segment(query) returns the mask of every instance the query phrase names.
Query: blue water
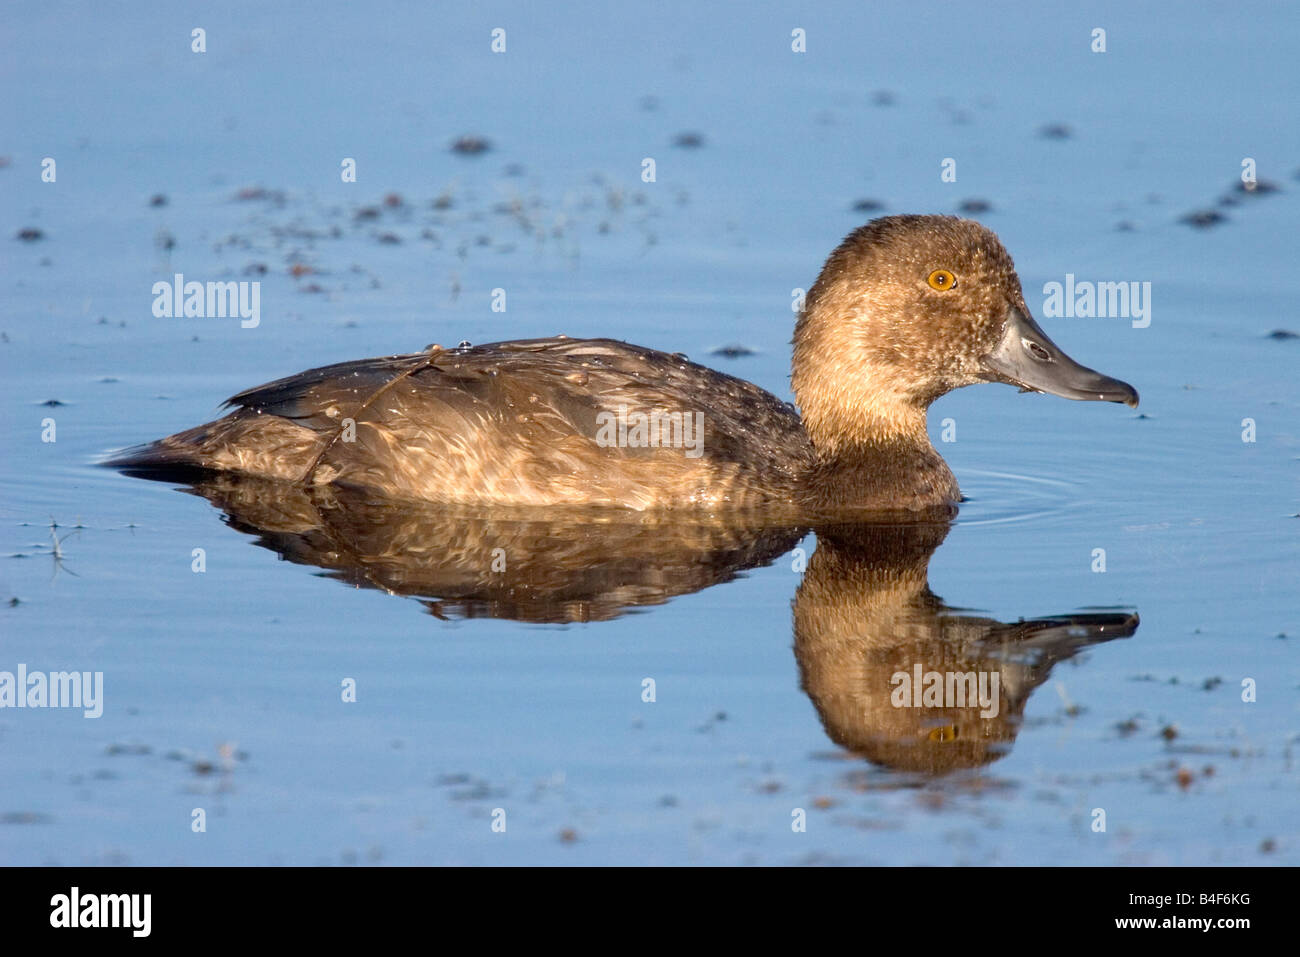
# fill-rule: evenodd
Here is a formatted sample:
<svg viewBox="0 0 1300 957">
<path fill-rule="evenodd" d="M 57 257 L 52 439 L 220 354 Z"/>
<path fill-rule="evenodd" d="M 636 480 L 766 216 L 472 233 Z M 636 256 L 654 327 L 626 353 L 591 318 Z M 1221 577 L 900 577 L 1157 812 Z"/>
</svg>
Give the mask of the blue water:
<svg viewBox="0 0 1300 957">
<path fill-rule="evenodd" d="M 1247 12 L 1186 3 L 1175 17 L 1125 5 L 880 9 L 847 3 L 812 12 L 761 2 L 740 7 L 319 4 L 308 14 L 269 4 L 24 6 L 0 31 L 0 266 L 5 305 L 0 318 L 0 669 L 103 671 L 106 703 L 98 720 L 68 710 L 0 710 L 0 861 L 8 863 L 877 863 L 1294 864 L 1300 861 L 1297 767 L 1300 619 L 1300 339 L 1269 338 L 1276 328 L 1300 332 L 1298 256 L 1300 20 L 1284 3 Z M 1137 611 L 1137 632 L 1062 660 L 1030 697 L 1010 753 L 980 768 L 926 779 L 873 764 L 833 744 L 800 682 L 790 607 L 802 577 L 792 552 L 726 583 L 590 624 L 534 625 L 492 618 L 440 621 L 411 599 L 344 585 L 256 546 L 202 499 L 94 467 L 105 452 L 209 420 L 227 394 L 319 364 L 455 342 L 552 335 L 606 335 L 686 354 L 787 397 L 792 290 L 809 287 L 830 248 L 872 214 L 851 209 L 865 198 L 892 212 L 953 212 L 973 198 L 1016 259 L 1029 304 L 1064 350 L 1141 391 L 1140 411 L 984 387 L 957 391 L 932 407 L 931 432 L 970 500 L 929 564 L 929 586 L 948 606 L 1007 623 L 1096 607 Z M 151 285 L 179 271 L 194 279 L 261 279 L 261 321 L 153 318 Z M 1044 318 L 1042 287 L 1070 273 L 1083 280 L 1151 282 L 1151 321 Z M 1248 156 L 1279 190 L 1224 205 Z M 1211 230 L 1178 221 L 1206 207 L 1228 216 Z M 448 149 L 467 133 L 493 144 L 477 157 Z M 735 360 L 709 354 L 733 342 L 755 351 Z M 339 181 L 342 158 L 357 159 L 357 183 Z M 507 53 L 490 52 L 492 28 L 507 29 Z M 193 27 L 207 29 L 207 53 L 190 52 Z M 1107 30 L 1107 53 L 1089 51 L 1093 27 Z M 794 28 L 807 30 L 807 53 L 790 52 Z M 42 158 L 56 159 L 57 181 L 41 182 Z M 943 159 L 956 159 L 957 182 L 940 182 Z M 191 572 L 192 549 L 206 549 L 206 573 Z M 643 158 L 656 159 L 656 183 L 641 182 Z M 357 681 L 356 703 L 339 700 L 346 677 Z M 672 145 L 685 132 L 704 137 L 699 149 Z M 506 810 L 507 832 L 492 832 L 492 809 Z M 641 701 L 643 678 L 655 678 L 657 701 Z"/>
</svg>

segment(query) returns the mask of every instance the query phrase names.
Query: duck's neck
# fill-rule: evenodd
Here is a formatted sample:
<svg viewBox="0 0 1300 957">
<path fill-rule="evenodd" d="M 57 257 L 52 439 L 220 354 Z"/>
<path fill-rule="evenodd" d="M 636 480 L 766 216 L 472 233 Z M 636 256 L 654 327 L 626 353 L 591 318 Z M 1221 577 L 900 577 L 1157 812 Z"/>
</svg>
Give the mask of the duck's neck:
<svg viewBox="0 0 1300 957">
<path fill-rule="evenodd" d="M 955 478 L 928 438 L 926 415 L 931 398 L 915 381 L 880 367 L 868 350 L 845 350 L 841 344 L 821 343 L 815 326 L 809 329 L 801 318 L 794 351 L 792 384 L 805 429 L 816 451 L 816 463 L 809 477 L 808 491 L 813 503 L 823 507 L 915 510 L 949 505 L 959 500 L 960 494 Z"/>
</svg>

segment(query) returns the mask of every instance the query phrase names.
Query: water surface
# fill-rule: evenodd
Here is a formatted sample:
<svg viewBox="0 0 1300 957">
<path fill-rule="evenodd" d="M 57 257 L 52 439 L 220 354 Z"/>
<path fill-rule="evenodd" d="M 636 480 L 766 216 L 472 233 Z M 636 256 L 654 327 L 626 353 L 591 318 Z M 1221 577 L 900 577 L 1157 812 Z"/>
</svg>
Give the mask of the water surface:
<svg viewBox="0 0 1300 957">
<path fill-rule="evenodd" d="M 888 11 L 845 5 L 813 13 L 760 2 L 740 16 L 695 5 L 611 13 L 602 7 L 357 7 L 326 3 L 309 19 L 255 3 L 199 14 L 162 4 L 32 6 L 3 31 L 1 380 L 0 669 L 103 671 L 105 711 L 0 710 L 0 859 L 8 863 L 874 863 L 1295 864 L 1300 858 L 1297 791 L 1300 355 L 1296 312 L 1300 135 L 1280 118 L 1297 100 L 1298 23 L 1284 5 L 1252 16 L 1188 4 L 1175 19 L 1118 6 Z M 232 392 L 316 365 L 426 346 L 558 334 L 611 336 L 686 354 L 787 397 L 791 301 L 874 199 L 888 212 L 952 212 L 976 198 L 1016 260 L 1031 308 L 1067 353 L 1139 388 L 1140 411 L 979 386 L 935 404 L 930 430 L 969 498 L 951 529 L 893 532 L 856 546 L 804 528 L 747 536 L 732 529 L 513 528 L 539 557 L 569 536 L 574 562 L 511 598 L 447 576 L 476 525 L 409 514 L 348 526 L 339 543 L 419 542 L 425 564 L 357 570 L 303 528 L 94 467 L 104 452 L 206 421 Z M 995 752 L 956 768 L 912 768 L 881 742 L 904 736 L 851 693 L 872 641 L 902 634 L 1019 677 L 1018 711 Z M 152 284 L 176 274 L 261 281 L 261 321 L 154 318 Z M 1069 273 L 1082 280 L 1151 282 L 1151 320 L 1045 318 L 1042 288 Z M 826 629 L 800 611 L 825 607 L 842 598 L 862 629 Z M 1244 157 L 1277 192 L 1236 192 Z M 864 594 L 849 571 L 865 569 L 898 588 Z M 479 156 L 449 150 L 466 133 L 491 140 Z M 1206 230 L 1179 221 L 1207 208 L 1227 217 Z M 494 26 L 507 28 L 508 53 L 489 52 Z M 208 53 L 190 52 L 192 27 L 206 28 Z M 357 159 L 358 182 L 340 182 L 342 158 Z M 1088 50 L 1095 26 L 1107 29 L 1108 52 Z M 807 54 L 790 52 L 793 28 L 807 30 Z M 40 181 L 45 156 L 57 159 L 57 182 Z M 753 351 L 735 359 L 710 353 L 732 343 Z M 641 181 L 643 158 L 656 159 L 657 182 Z"/>
</svg>

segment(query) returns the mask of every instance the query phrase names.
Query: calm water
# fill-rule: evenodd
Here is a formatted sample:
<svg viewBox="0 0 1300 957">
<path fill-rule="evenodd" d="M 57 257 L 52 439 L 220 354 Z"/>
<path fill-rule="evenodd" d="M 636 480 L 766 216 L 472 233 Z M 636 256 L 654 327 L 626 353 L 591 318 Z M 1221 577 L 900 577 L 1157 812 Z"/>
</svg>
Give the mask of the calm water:
<svg viewBox="0 0 1300 957">
<path fill-rule="evenodd" d="M 1115 7 L 1039 6 L 1031 13 L 833 10 L 814 15 L 760 2 L 740 17 L 693 5 L 637 10 L 317 5 L 309 18 L 250 3 L 197 18 L 168 4 L 27 6 L 2 30 L 0 383 L 0 670 L 103 672 L 103 712 L 0 709 L 0 860 L 9 863 L 1298 863 L 1300 346 L 1297 295 L 1300 133 L 1288 117 L 1300 99 L 1300 26 L 1288 6 L 1247 16 L 1189 5 L 1174 19 Z M 787 396 L 791 298 L 874 199 L 888 212 L 953 212 L 975 198 L 1016 259 L 1031 308 L 1069 354 L 1140 389 L 1140 411 L 982 387 L 952 393 L 932 407 L 931 432 L 970 500 L 952 527 L 872 531 L 647 526 L 339 509 L 247 489 L 192 495 L 95 467 L 103 453 L 209 420 L 227 394 L 316 364 L 458 342 L 558 334 L 611 336 L 686 354 Z M 964 732 L 960 721 L 921 723 L 872 696 L 898 662 L 918 657 L 999 672 L 1012 706 L 988 727 L 999 748 L 926 767 L 902 741 Z M 174 275 L 261 281 L 261 321 L 154 318 L 152 284 Z M 1042 288 L 1066 278 L 1150 282 L 1151 321 L 1045 317 Z M 463 552 L 505 534 L 533 559 L 504 594 L 466 577 Z M 1236 192 L 1245 157 L 1277 191 Z M 480 156 L 448 150 L 467 133 L 492 142 Z M 1178 221 L 1207 208 L 1227 219 L 1205 230 Z M 731 360 L 710 351 L 734 342 L 754 352 Z M 1107 30 L 1107 53 L 1089 51 L 1092 28 Z M 339 181 L 342 158 L 357 160 L 357 183 Z M 207 30 L 207 53 L 190 52 L 193 27 Z M 496 26 L 507 29 L 507 53 L 488 49 Z M 792 29 L 806 30 L 807 53 L 790 52 Z M 42 158 L 56 159 L 56 182 L 41 182 Z M 940 182 L 943 159 L 956 160 L 957 182 Z M 656 183 L 641 182 L 643 158 L 656 159 Z"/>
</svg>

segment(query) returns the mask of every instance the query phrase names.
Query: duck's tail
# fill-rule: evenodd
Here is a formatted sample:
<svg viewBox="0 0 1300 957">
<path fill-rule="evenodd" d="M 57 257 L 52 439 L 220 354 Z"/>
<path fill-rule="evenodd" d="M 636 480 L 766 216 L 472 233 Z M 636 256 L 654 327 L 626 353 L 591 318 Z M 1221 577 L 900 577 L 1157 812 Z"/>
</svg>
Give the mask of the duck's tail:
<svg viewBox="0 0 1300 957">
<path fill-rule="evenodd" d="M 192 481 L 210 475 L 220 470 L 202 461 L 200 450 L 196 447 L 175 442 L 176 436 L 170 436 L 160 440 L 123 449 L 113 453 L 99 462 L 101 466 L 114 469 L 131 476 L 162 481 Z"/>
<path fill-rule="evenodd" d="M 135 476 L 162 480 L 187 479 L 219 473 L 236 473 L 272 479 L 299 480 L 308 472 L 330 436 L 276 415 L 263 415 L 254 410 L 240 408 L 220 419 L 165 437 L 154 442 L 126 449 L 108 458 L 103 464 Z"/>
</svg>

